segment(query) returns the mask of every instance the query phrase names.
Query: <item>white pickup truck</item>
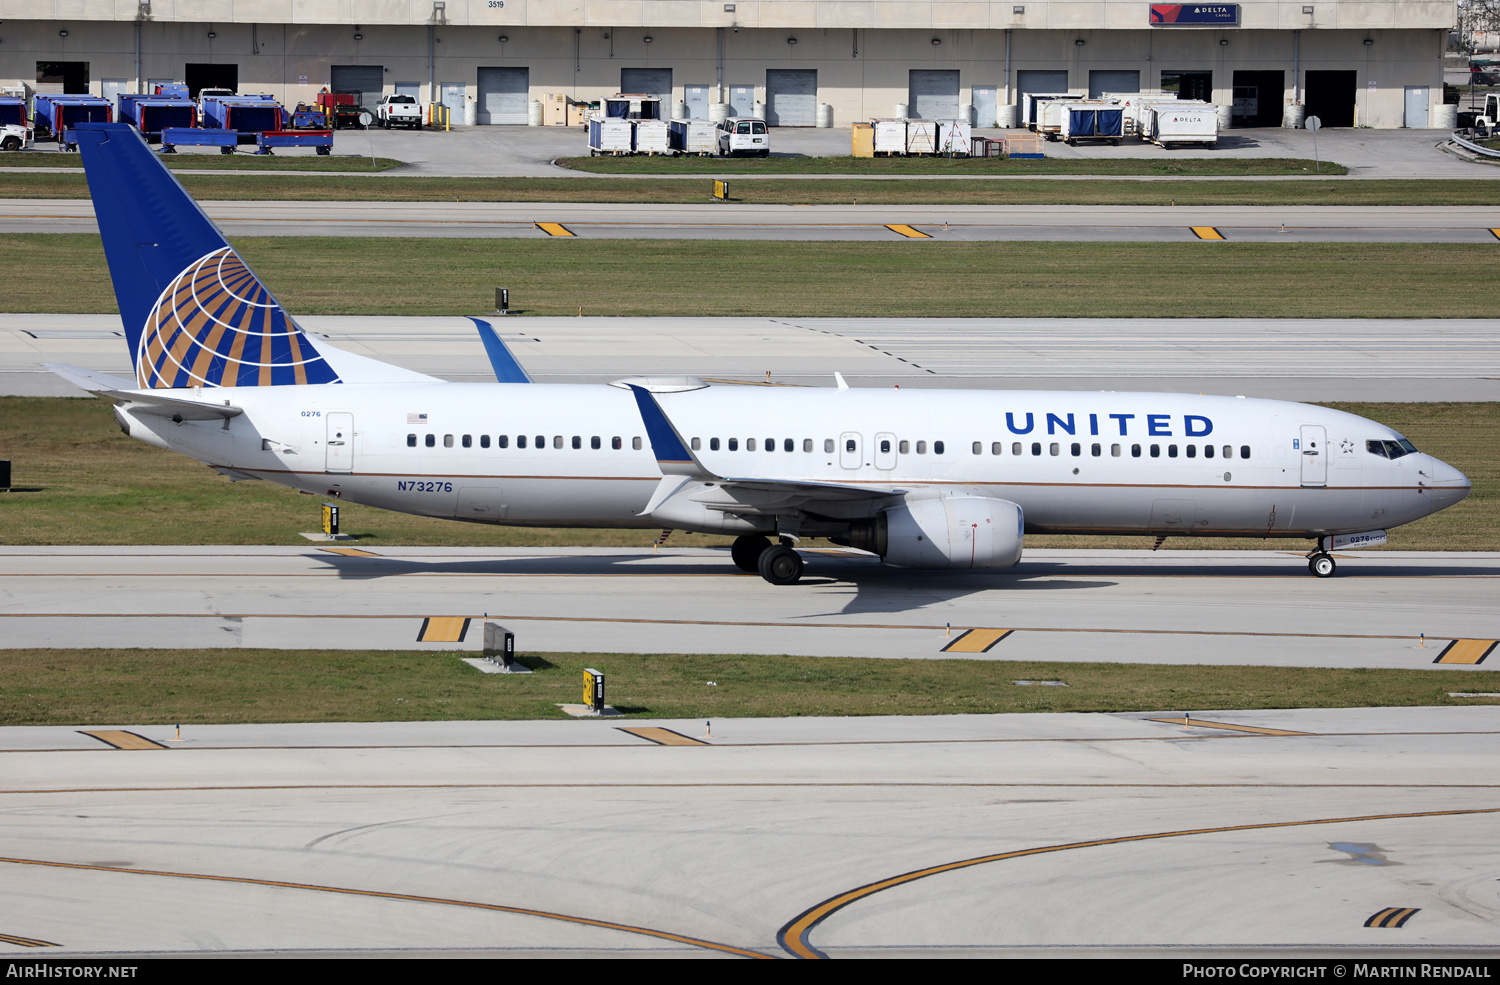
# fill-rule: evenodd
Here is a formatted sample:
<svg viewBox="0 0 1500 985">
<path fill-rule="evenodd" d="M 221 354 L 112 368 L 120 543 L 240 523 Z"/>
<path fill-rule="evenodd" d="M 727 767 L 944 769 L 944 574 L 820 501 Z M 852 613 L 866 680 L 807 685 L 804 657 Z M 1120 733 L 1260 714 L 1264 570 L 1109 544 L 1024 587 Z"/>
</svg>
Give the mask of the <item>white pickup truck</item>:
<svg viewBox="0 0 1500 985">
<path fill-rule="evenodd" d="M 384 95 L 376 107 L 376 116 L 380 125 L 386 129 L 390 129 L 395 126 L 405 126 L 419 130 L 423 122 L 422 106 L 414 96 L 402 94 Z"/>
</svg>

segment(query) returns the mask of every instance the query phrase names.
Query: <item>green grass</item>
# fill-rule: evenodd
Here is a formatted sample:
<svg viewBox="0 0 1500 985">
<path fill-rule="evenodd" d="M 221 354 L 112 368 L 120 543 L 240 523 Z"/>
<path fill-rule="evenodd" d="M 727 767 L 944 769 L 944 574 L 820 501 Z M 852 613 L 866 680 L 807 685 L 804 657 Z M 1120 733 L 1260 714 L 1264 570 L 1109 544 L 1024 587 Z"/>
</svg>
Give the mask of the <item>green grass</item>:
<svg viewBox="0 0 1500 985">
<path fill-rule="evenodd" d="M 14 493 L 0 496 L 0 545 L 306 544 L 299 533 L 319 529 L 320 500 L 264 481 L 232 483 L 193 460 L 131 439 L 119 432 L 104 400 L 0 397 L 0 458 L 13 460 Z M 1392 550 L 1500 550 L 1500 403 L 1428 404 L 1337 404 L 1333 406 L 1395 426 L 1423 449 L 1463 470 L 1474 483 L 1474 492 L 1464 502 L 1392 533 Z M 361 546 L 402 545 L 479 546 L 649 546 L 659 531 L 497 527 L 411 516 L 345 502 L 341 507 L 342 530 L 358 535 Z M 1168 547 L 1184 549 L 1297 549 L 1301 541 L 1171 538 Z M 1147 547 L 1153 538 L 1030 536 L 1028 547 Z M 671 546 L 728 546 L 728 537 L 673 533 Z"/>
<path fill-rule="evenodd" d="M 236 237 L 237 249 L 295 314 L 468 315 L 491 306 L 495 284 L 508 285 L 513 309 L 548 315 L 701 316 L 710 297 L 715 316 L 845 317 L 855 297 L 863 310 L 887 317 L 1092 317 L 1150 313 L 1153 317 L 1492 317 L 1496 282 L 1495 245 L 1472 244 L 938 242 L 897 240 L 886 242 L 776 242 L 738 241 Z M 10 311 L 104 313 L 117 310 L 98 237 L 90 234 L 16 234 L 0 237 L 0 286 Z M 1159 278 L 1136 275 L 1146 270 L 1191 270 L 1193 290 L 1162 291 Z M 400 291 L 371 290 L 400 270 Z M 743 290 L 744 284 L 775 285 L 775 290 Z M 671 272 L 642 278 L 641 270 Z M 1080 283 L 1108 289 L 1078 290 Z"/>
<path fill-rule="evenodd" d="M 1447 692 L 1467 689 L 1469 677 L 1434 671 L 931 660 L 912 661 L 772 656 L 557 654 L 522 659 L 538 669 L 530 676 L 484 675 L 448 653 L 223 649 L 212 650 L 0 650 L 0 726 L 45 725 L 560 719 L 557 703 L 578 703 L 582 670 L 587 665 L 607 674 L 609 704 L 634 717 L 701 719 L 752 717 L 964 714 L 1034 712 L 1211 711 L 1217 709 L 1493 705 L 1492 699 L 1453 699 Z M 1013 680 L 1063 680 L 1068 687 L 1015 686 Z"/>
<path fill-rule="evenodd" d="M 1319 165 L 1312 159 L 1185 157 L 1169 160 L 1149 158 L 1071 159 L 1024 159 L 949 157 L 890 157 L 868 158 L 785 155 L 766 158 L 719 158 L 647 156 L 623 157 L 573 157 L 557 159 L 559 165 L 583 172 L 607 174 L 647 174 L 778 175 L 811 174 L 900 176 L 923 175 L 1049 176 L 1053 175 L 1226 177 L 1301 175 L 1345 175 L 1348 169 L 1328 161 Z"/>
<path fill-rule="evenodd" d="M 406 162 L 385 158 L 376 158 L 373 168 L 369 155 L 321 155 L 303 154 L 280 156 L 255 154 L 253 145 L 245 145 L 232 155 L 181 152 L 171 155 L 157 155 L 168 168 L 225 171 L 274 171 L 381 172 L 402 166 Z M 0 168 L 54 168 L 82 170 L 82 161 L 77 153 L 28 152 L 0 155 Z"/>
<path fill-rule="evenodd" d="M 1267 181 L 1229 179 L 1165 181 L 1116 179 L 1040 181 L 981 178 L 940 181 L 895 178 L 761 179 L 733 184 L 731 204 L 947 204 L 1046 205 L 1334 205 L 1357 206 L 1468 205 L 1489 200 L 1495 190 L 1491 182 L 1479 179 L 1419 179 Z M 182 175 L 179 180 L 198 200 L 471 201 L 617 203 L 699 203 L 711 200 L 711 182 L 669 178 L 504 178 L 384 177 L 376 181 L 354 181 L 338 176 L 238 174 L 234 175 Z M 87 186 L 82 173 L 13 173 L 0 168 L 0 198 L 88 198 Z"/>
</svg>

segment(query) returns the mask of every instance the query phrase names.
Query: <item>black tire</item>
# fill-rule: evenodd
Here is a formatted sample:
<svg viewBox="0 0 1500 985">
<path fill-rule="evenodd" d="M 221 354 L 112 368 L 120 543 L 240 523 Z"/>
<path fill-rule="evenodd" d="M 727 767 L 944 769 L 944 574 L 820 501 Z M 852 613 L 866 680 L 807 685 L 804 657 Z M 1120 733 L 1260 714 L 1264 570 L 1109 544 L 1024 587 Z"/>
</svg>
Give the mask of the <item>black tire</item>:
<svg viewBox="0 0 1500 985">
<path fill-rule="evenodd" d="M 804 566 L 799 554 L 792 548 L 784 545 L 776 545 L 761 553 L 758 566 L 760 575 L 772 585 L 792 585 L 801 579 Z"/>
<path fill-rule="evenodd" d="M 319 146 L 315 148 L 318 155 L 326 156 L 331 153 L 331 148 L 327 146 Z"/>
<path fill-rule="evenodd" d="M 234 148 L 225 146 L 220 148 L 221 155 L 229 155 L 235 153 Z"/>
<path fill-rule="evenodd" d="M 769 158 L 769 149 L 764 149 L 759 152 L 759 156 L 763 158 Z"/>
<path fill-rule="evenodd" d="M 731 547 L 731 555 L 737 567 L 746 572 L 759 573 L 759 560 L 762 553 L 771 547 L 771 542 L 767 537 L 756 535 L 746 535 L 736 538 Z"/>
<path fill-rule="evenodd" d="M 19 151 L 21 147 L 21 142 L 20 138 L 13 136 L 8 136 L 0 145 L 0 149 L 7 151 Z"/>
<path fill-rule="evenodd" d="M 1327 578 L 1333 576 L 1337 568 L 1335 560 L 1331 555 L 1320 553 L 1312 556 L 1309 560 L 1309 571 L 1318 578 Z"/>
</svg>

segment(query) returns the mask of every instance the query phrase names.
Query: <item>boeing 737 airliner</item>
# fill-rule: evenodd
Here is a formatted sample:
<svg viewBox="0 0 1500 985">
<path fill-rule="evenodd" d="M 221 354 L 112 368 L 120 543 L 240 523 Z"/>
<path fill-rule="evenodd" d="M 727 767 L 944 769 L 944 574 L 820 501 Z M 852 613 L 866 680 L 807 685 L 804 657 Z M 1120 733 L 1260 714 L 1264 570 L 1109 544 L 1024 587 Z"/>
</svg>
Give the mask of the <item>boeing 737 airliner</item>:
<svg viewBox="0 0 1500 985">
<path fill-rule="evenodd" d="M 1009 568 L 1019 561 L 1026 532 L 1303 538 L 1313 541 L 1308 566 L 1320 578 L 1334 574 L 1333 549 L 1384 543 L 1386 531 L 1463 500 L 1471 486 L 1463 475 L 1378 423 L 1334 410 L 1274 400 L 1168 394 L 880 389 L 726 386 L 689 378 L 641 378 L 596 385 L 532 384 L 489 325 L 475 320 L 499 381 L 491 384 L 452 384 L 339 350 L 304 333 L 133 130 L 125 124 L 81 124 L 76 132 L 137 377 L 128 381 L 68 367 L 53 368 L 80 386 L 114 402 L 117 422 L 131 437 L 196 458 L 234 479 L 264 479 L 321 495 L 413 514 L 509 525 L 665 528 L 736 535 L 732 560 L 776 584 L 794 584 L 804 571 L 798 541 L 823 536 L 907 568 Z"/>
</svg>

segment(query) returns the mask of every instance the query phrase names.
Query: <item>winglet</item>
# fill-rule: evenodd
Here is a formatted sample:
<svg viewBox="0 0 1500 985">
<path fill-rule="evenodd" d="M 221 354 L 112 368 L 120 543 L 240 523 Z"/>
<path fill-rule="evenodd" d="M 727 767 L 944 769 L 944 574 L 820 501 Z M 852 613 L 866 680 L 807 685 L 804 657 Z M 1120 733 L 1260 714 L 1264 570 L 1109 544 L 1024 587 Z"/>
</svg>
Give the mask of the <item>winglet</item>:
<svg viewBox="0 0 1500 985">
<path fill-rule="evenodd" d="M 471 316 L 470 320 L 474 322 L 485 348 L 498 382 L 503 383 L 530 383 L 534 382 L 524 370 L 504 343 L 495 329 L 489 322 Z"/>
<path fill-rule="evenodd" d="M 654 453 L 660 469 L 664 475 L 679 475 L 697 478 L 716 478 L 712 472 L 704 468 L 689 449 L 687 444 L 668 419 L 648 389 L 629 383 L 638 405 Z"/>
</svg>

